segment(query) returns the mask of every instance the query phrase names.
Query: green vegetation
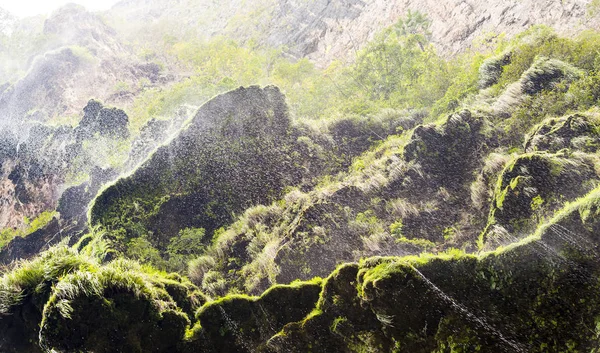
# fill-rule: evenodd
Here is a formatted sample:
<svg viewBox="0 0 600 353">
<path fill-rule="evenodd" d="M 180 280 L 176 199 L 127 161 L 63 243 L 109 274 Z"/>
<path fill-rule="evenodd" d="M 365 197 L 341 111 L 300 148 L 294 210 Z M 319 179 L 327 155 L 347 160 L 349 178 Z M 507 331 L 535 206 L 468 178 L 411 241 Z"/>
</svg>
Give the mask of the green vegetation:
<svg viewBox="0 0 600 353">
<path fill-rule="evenodd" d="M 272 352 L 301 351 L 311 352 L 328 351 L 354 351 L 441 352 L 449 349 L 463 351 L 491 351 L 503 346 L 508 351 L 544 352 L 549 351 L 587 351 L 596 345 L 596 332 L 585 327 L 596 327 L 597 283 L 590 278 L 597 278 L 598 269 L 593 252 L 577 245 L 592 240 L 596 221 L 591 220 L 597 209 L 598 189 L 585 198 L 574 203 L 527 240 L 509 248 L 476 256 L 454 251 L 444 255 L 400 258 L 394 257 L 365 259 L 359 264 L 340 266 L 325 282 L 315 313 L 296 323 L 288 325 L 268 342 Z M 564 234 L 578 234 L 578 243 L 571 242 Z"/>
<path fill-rule="evenodd" d="M 319 69 L 306 59 L 291 61 L 285 54 L 285 48 L 266 48 L 251 41 L 243 45 L 227 38 L 218 37 L 207 40 L 188 41 L 166 36 L 162 40 L 163 48 L 169 59 L 189 73 L 189 77 L 172 85 L 167 89 L 149 88 L 136 98 L 130 111 L 133 131 L 137 131 L 149 120 L 156 117 L 173 115 L 183 104 L 199 106 L 210 98 L 238 87 L 257 84 L 278 86 L 286 95 L 293 117 L 300 119 L 323 120 L 336 119 L 357 114 L 362 117 L 369 114 L 376 114 L 384 108 L 405 109 L 424 109 L 426 114 L 433 106 L 436 115 L 446 113 L 454 109 L 461 99 L 476 91 L 478 77 L 477 72 L 482 56 L 478 54 L 470 53 L 449 62 L 439 56 L 430 41 L 429 20 L 420 12 L 410 12 L 393 26 L 379 33 L 374 40 L 358 53 L 354 64 L 347 66 L 337 60 L 324 69 Z"/>
<path fill-rule="evenodd" d="M 411 13 L 381 33 L 358 54 L 354 63 L 346 67 L 337 62 L 322 70 L 303 59 L 292 63 L 279 52 L 249 43 L 242 45 L 224 38 L 193 42 L 164 38 L 167 51 L 194 74 L 166 90 L 147 90 L 134 105 L 133 131 L 145 123 L 144 119 L 170 114 L 185 102 L 197 104 L 220 92 L 251 83 L 275 83 L 288 95 L 281 129 L 259 132 L 263 144 L 255 144 L 254 135 L 239 134 L 234 126 L 246 124 L 243 110 L 234 107 L 234 118 L 211 116 L 220 135 L 215 139 L 195 136 L 201 118 L 211 115 L 211 107 L 244 92 L 243 88 L 220 96 L 205 104 L 171 145 L 156 152 L 143 168 L 100 193 L 91 212 L 91 222 L 107 230 L 118 251 L 134 259 L 163 268 L 189 274 L 196 284 L 212 296 L 238 292 L 258 294 L 271 285 L 328 273 L 341 261 L 388 253 L 415 253 L 456 248 L 473 251 L 480 247 L 490 248 L 526 236 L 567 203 L 597 186 L 597 173 L 595 112 L 587 112 L 598 100 L 595 78 L 600 37 L 591 31 L 572 39 L 559 37 L 548 27 L 536 26 L 511 40 L 498 39 L 496 47 L 483 53 L 470 52 L 450 60 L 441 59 L 429 41 L 429 21 L 420 13 Z M 188 238 L 184 229 L 199 229 L 203 236 Z M 229 136 L 245 139 L 241 144 L 232 143 Z M 177 239 L 185 240 L 187 249 L 182 252 Z M 191 152 L 201 142 L 209 148 Z M 231 172 L 243 164 L 244 175 Z M 285 106 L 282 95 L 275 105 Z M 185 156 L 172 158 L 185 151 Z"/>
<path fill-rule="evenodd" d="M 598 181 L 596 112 L 588 111 L 598 99 L 593 90 L 596 60 L 594 51 L 600 39 L 596 33 L 585 33 L 574 39 L 560 38 L 546 27 L 534 27 L 511 41 L 501 41 L 492 53 L 462 57 L 446 63 L 447 74 L 458 68 L 463 69 L 429 102 L 422 105 L 410 99 L 411 87 L 419 87 L 418 80 L 408 84 L 392 81 L 408 79 L 400 75 L 387 78 L 380 91 L 368 87 L 379 80 L 376 75 L 385 68 L 383 62 L 403 59 L 408 66 L 412 56 L 427 53 L 426 33 L 406 35 L 400 23 L 386 31 L 360 54 L 354 67 L 344 69 L 354 76 L 343 82 L 343 69 L 335 79 L 338 85 L 334 92 L 362 92 L 369 106 L 362 104 L 358 96 L 351 96 L 352 104 L 336 105 L 343 113 L 364 115 L 354 121 L 367 127 L 371 118 L 392 113 L 387 107 L 420 107 L 418 123 L 402 125 L 395 119 L 396 133 L 383 131 L 382 140 L 365 141 L 362 155 L 355 157 L 348 170 L 319 178 L 315 186 L 301 185 L 270 205 L 250 208 L 231 225 L 225 227 L 188 270 L 194 282 L 213 296 L 239 292 L 257 294 L 273 284 L 326 275 L 343 259 L 349 261 L 380 254 L 434 252 L 452 248 L 475 251 L 479 248 L 490 249 L 525 237 L 567 203 L 593 189 Z M 333 148 L 355 136 L 366 135 L 345 122 L 337 133 L 335 118 L 325 131 L 333 137 L 342 136 Z M 310 153 L 326 155 L 328 146 L 303 137 L 299 139 Z M 417 79 L 425 79 L 439 67 L 432 62 L 421 60 L 425 67 Z M 359 76 L 356 70 L 361 64 L 366 75 Z M 422 120 L 436 122 L 418 126 Z M 438 116 L 449 111 L 459 112 Z"/>
<path fill-rule="evenodd" d="M 45 211 L 32 220 L 26 219 L 24 220 L 25 228 L 8 228 L 0 231 L 0 249 L 10 242 L 13 238 L 18 237 L 22 237 L 30 234 L 42 228 L 52 220 L 57 214 L 55 211 Z"/>
<path fill-rule="evenodd" d="M 498 39 L 497 47 L 444 60 L 429 41 L 429 21 L 421 13 L 410 13 L 359 51 L 353 63 L 318 69 L 306 59 L 291 61 L 281 51 L 219 38 L 187 42 L 165 36 L 165 55 L 189 71 L 189 78 L 161 88 L 144 87 L 133 104 L 130 122 L 124 112 L 90 101 L 78 130 L 83 132 L 79 158 L 101 157 L 97 166 L 119 169 L 125 162 L 131 142 L 153 128 L 158 129 L 185 104 L 201 105 L 200 109 L 166 145 L 156 148 L 138 169 L 102 189 L 91 205 L 89 220 L 93 229 L 72 248 L 63 244 L 7 270 L 0 283 L 0 327 L 13 331 L 0 341 L 0 349 L 76 351 L 275 352 L 451 352 L 492 351 L 501 346 L 506 352 L 591 351 L 598 346 L 599 303 L 597 238 L 600 171 L 600 117 L 599 111 L 600 34 L 588 31 L 573 38 L 560 38 L 550 28 L 535 26 L 511 40 Z M 116 140 L 102 134 L 93 121 L 102 114 L 116 122 Z M 46 214 L 30 226 L 38 229 L 50 215 Z M 2 237 L 8 239 L 16 235 L 6 230 Z"/>
<path fill-rule="evenodd" d="M 102 239 L 98 233 L 72 249 L 63 244 L 53 248 L 31 261 L 21 263 L 0 279 L 0 308 L 5 315 L 0 316 L 0 325 L 9 328 L 11 334 L 0 339 L 0 346 L 6 351 L 36 351 L 37 331 L 40 327 L 39 342 L 43 349 L 111 351 L 116 350 L 143 351 L 151 348 L 156 351 L 201 352 L 238 351 L 242 352 L 333 351 L 360 351 L 374 349 L 386 351 L 413 352 L 443 351 L 449 347 L 490 350 L 496 347 L 510 347 L 533 352 L 558 351 L 589 351 L 596 343 L 596 331 L 585 329 L 595 326 L 600 300 L 596 278 L 599 271 L 594 250 L 580 246 L 594 240 L 600 188 L 570 204 L 534 234 L 518 244 L 476 256 L 455 249 L 439 255 L 425 254 L 408 257 L 375 257 L 338 267 L 327 279 L 273 286 L 259 297 L 234 295 L 207 302 L 192 284 L 176 275 L 168 275 L 127 260 L 118 260 L 102 263 L 103 256 L 90 256 L 89 246 L 101 247 Z M 84 328 L 93 325 L 97 329 L 90 331 Z M 575 243 L 566 235 L 578 237 Z"/>
<path fill-rule="evenodd" d="M 2 350 L 8 352 L 40 351 L 40 347 L 50 350 L 89 350 L 104 352 L 117 350 L 136 351 L 146 351 L 151 348 L 163 351 L 175 348 L 180 344 L 193 317 L 193 312 L 206 301 L 190 282 L 176 275 L 169 275 L 127 260 L 119 259 L 106 263 L 100 262 L 105 256 L 93 256 L 91 251 L 80 251 L 62 244 L 48 250 L 36 259 L 18 264 L 15 268 L 4 274 L 0 281 L 0 327 L 5 334 L 0 340 Z M 95 244 L 96 249 L 101 245 L 102 239 L 96 239 Z M 95 255 L 103 254 L 96 251 Z"/>
</svg>

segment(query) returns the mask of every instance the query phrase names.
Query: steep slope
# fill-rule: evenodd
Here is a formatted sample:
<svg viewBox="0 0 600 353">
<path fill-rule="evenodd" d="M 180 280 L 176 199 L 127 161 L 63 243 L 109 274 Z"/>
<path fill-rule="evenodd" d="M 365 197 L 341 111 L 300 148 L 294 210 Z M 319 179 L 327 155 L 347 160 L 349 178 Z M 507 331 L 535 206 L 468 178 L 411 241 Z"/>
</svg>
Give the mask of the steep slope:
<svg viewBox="0 0 600 353">
<path fill-rule="evenodd" d="M 597 319 L 598 287 L 597 218 L 599 194 L 597 189 L 584 199 L 568 207 L 550 222 L 524 241 L 508 248 L 476 256 L 466 255 L 456 252 L 447 255 L 400 258 L 371 258 L 356 264 L 340 267 L 326 282 L 315 314 L 300 322 L 288 325 L 267 344 L 273 352 L 306 351 L 356 352 L 377 347 L 377 351 L 412 352 L 475 351 L 516 352 L 593 351 L 598 345 L 595 328 Z"/>
<path fill-rule="evenodd" d="M 192 120 L 176 138 L 167 145 L 161 147 L 130 176 L 122 179 L 102 192 L 95 201 L 91 211 L 91 223 L 113 231 L 126 232 L 118 236 L 127 239 L 143 235 L 145 229 L 153 233 L 155 244 L 164 247 L 170 238 L 186 227 L 202 226 L 211 232 L 229 222 L 233 214 L 243 211 L 246 207 L 277 198 L 285 186 L 294 184 L 299 177 L 298 171 L 289 155 L 292 144 L 290 122 L 283 96 L 276 87 L 259 88 L 251 87 L 239 89 L 217 97 L 203 106 Z"/>
<path fill-rule="evenodd" d="M 353 261 L 365 256 L 413 254 L 441 245 L 444 241 L 444 231 L 454 225 L 468 207 L 469 195 L 469 172 L 476 167 L 480 158 L 476 151 L 484 148 L 483 119 L 471 116 L 471 112 L 465 111 L 451 116 L 442 126 L 421 126 L 400 136 L 394 136 L 363 158 L 369 160 L 369 164 L 335 181 L 324 183 L 307 192 L 295 190 L 287 194 L 283 199 L 268 206 L 260 206 L 247 210 L 243 216 L 216 239 L 212 248 L 190 268 L 193 278 L 212 294 L 222 294 L 234 288 L 253 293 L 262 291 L 272 283 L 287 283 L 297 278 L 306 279 L 316 276 L 326 276 L 341 261 Z"/>
<path fill-rule="evenodd" d="M 64 192 L 57 208 L 61 219 L 48 217 L 46 226 L 23 239 L 18 238 L 0 252 L 0 257 L 30 256 L 65 235 L 62 221 L 87 227 L 81 213 L 102 184 L 152 152 L 140 165 L 100 191 L 89 212 L 89 228 L 29 261 L 20 261 L 7 268 L 0 280 L 0 351 L 122 351 L 142 352 L 493 352 L 597 351 L 600 310 L 598 234 L 600 227 L 600 33 L 589 32 L 575 38 L 562 38 L 546 27 L 535 27 L 503 44 L 491 56 L 477 55 L 454 67 L 444 60 L 417 61 L 424 66 L 414 72 L 432 79 L 419 82 L 417 92 L 403 91 L 392 101 L 365 88 L 386 85 L 393 95 L 412 81 L 400 82 L 374 71 L 373 86 L 365 86 L 357 95 L 325 101 L 339 106 L 338 115 L 318 123 L 292 117 L 281 90 L 274 86 L 241 88 L 213 97 L 165 144 L 154 150 L 153 136 L 167 139 L 169 126 L 177 128 L 179 123 L 154 118 L 133 138 L 128 115 L 93 100 L 88 101 L 78 126 L 52 128 L 40 123 L 25 144 L 9 136 L 3 144 L 3 167 L 18 199 L 34 193 L 22 182 L 44 174 L 32 163 L 17 168 L 22 147 L 30 156 L 36 155 L 41 145 L 66 153 L 69 165 L 96 155 L 85 154 L 87 147 L 115 150 L 120 145 L 130 146 L 115 168 L 85 170 L 91 179 Z M 423 46 L 423 35 L 393 37 L 404 29 L 405 20 L 387 31 L 396 42 L 376 41 L 399 58 L 394 63 L 436 54 Z M 422 110 L 389 109 L 396 104 L 419 104 L 408 97 L 425 93 L 419 90 L 436 79 L 449 81 L 438 101 Z M 377 111 L 362 108 L 353 98 L 370 100 Z M 390 56 L 377 57 L 380 51 L 364 54 L 384 63 Z M 350 86 L 326 86 L 342 92 L 351 92 Z M 168 274 L 152 268 L 176 270 L 179 274 Z M 144 15 L 161 20 L 161 11 Z M 320 2 L 301 2 L 307 9 Z"/>
<path fill-rule="evenodd" d="M 585 77 L 595 70 L 586 71 L 590 58 L 580 61 L 557 55 L 566 61 L 536 56 L 536 51 L 554 50 L 557 38 L 542 28 L 532 30 L 512 48 L 511 61 L 503 65 L 496 84 L 482 89 L 470 98 L 462 111 L 448 115 L 431 124 L 424 124 L 390 137 L 355 160 L 349 171 L 322 181 L 312 189 L 294 190 L 275 203 L 249 209 L 218 236 L 204 254 L 190 264 L 189 273 L 193 281 L 211 295 L 223 295 L 229 292 L 259 293 L 272 284 L 326 275 L 339 263 L 376 255 L 402 255 L 456 248 L 471 252 L 484 249 L 491 250 L 527 237 L 540 224 L 550 219 L 556 211 L 595 188 L 600 181 L 597 151 L 598 112 L 593 108 L 598 97 L 589 86 L 594 80 Z M 480 82 L 489 74 L 489 65 L 481 65 Z M 582 111 L 559 118 L 550 117 L 572 111 Z M 589 100 L 572 97 L 596 97 Z"/>
<path fill-rule="evenodd" d="M 450 55 L 466 51 L 480 38 L 491 33 L 496 35 L 503 33 L 512 36 L 535 24 L 545 24 L 553 27 L 562 33 L 569 34 L 597 27 L 600 21 L 590 0 L 544 1 L 527 0 L 463 1 L 424 1 L 414 2 L 405 0 L 379 1 L 370 0 L 296 1 L 287 0 L 247 1 L 241 6 L 242 1 L 232 0 L 216 3 L 209 1 L 181 1 L 168 5 L 161 1 L 127 0 L 116 4 L 110 13 L 117 18 L 122 17 L 123 28 L 130 28 L 135 21 L 147 21 L 170 29 L 172 34 L 179 38 L 186 35 L 180 21 L 195 29 L 195 33 L 202 36 L 224 35 L 242 40 L 252 39 L 267 46 L 287 48 L 287 52 L 297 58 L 306 57 L 322 66 L 326 66 L 334 60 L 341 59 L 351 60 L 354 53 L 359 50 L 382 29 L 394 24 L 409 11 L 418 11 L 428 16 L 432 23 L 431 38 L 440 51 Z M 259 15 L 263 21 L 254 21 Z"/>
</svg>

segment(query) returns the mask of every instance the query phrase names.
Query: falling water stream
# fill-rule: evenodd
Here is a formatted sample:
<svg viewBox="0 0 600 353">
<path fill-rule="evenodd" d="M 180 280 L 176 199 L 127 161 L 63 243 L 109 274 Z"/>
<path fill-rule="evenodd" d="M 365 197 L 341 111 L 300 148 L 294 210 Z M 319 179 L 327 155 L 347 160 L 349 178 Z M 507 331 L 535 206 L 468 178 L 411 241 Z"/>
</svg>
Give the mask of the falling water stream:
<svg viewBox="0 0 600 353">
<path fill-rule="evenodd" d="M 486 321 L 485 318 L 477 316 L 473 313 L 465 306 L 455 300 L 438 287 L 432 282 L 415 267 L 411 265 L 411 267 L 419 277 L 423 279 L 428 286 L 430 286 L 433 291 L 439 295 L 439 297 L 463 314 L 464 314 L 466 318 L 477 324 L 494 335 L 507 346 L 511 347 L 514 352 L 527 352 L 527 349 L 523 345 L 506 338 L 501 332 Z"/>
</svg>

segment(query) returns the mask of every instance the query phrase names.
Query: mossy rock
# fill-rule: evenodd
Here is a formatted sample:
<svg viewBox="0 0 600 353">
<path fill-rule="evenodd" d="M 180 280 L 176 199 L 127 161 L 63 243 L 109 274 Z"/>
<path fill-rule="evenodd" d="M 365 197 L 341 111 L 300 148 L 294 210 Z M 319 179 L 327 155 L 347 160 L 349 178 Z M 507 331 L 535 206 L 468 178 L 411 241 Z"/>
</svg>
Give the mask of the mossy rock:
<svg viewBox="0 0 600 353">
<path fill-rule="evenodd" d="M 77 249 L 61 244 L 50 249 L 31 261 L 21 263 L 3 275 L 0 281 L 0 329 L 4 333 L 0 339 L 0 349 L 4 352 L 36 352 L 45 351 L 78 352 L 83 351 L 106 352 L 166 352 L 177 351 L 184 343 L 185 334 L 194 319 L 194 311 L 207 300 L 188 280 L 176 275 L 168 275 L 143 267 L 135 262 L 122 259 L 103 264 L 96 258 L 80 253 Z"/>
<path fill-rule="evenodd" d="M 251 205 L 271 202 L 280 196 L 286 186 L 295 184 L 299 179 L 299 170 L 294 164 L 289 154 L 294 142 L 292 138 L 290 120 L 284 96 L 276 87 L 271 86 L 263 88 L 253 86 L 248 88 L 242 88 L 217 96 L 202 106 L 188 125 L 167 145 L 161 147 L 142 164 L 132 175 L 119 180 L 101 192 L 93 203 L 90 213 L 90 223 L 111 231 L 123 246 L 129 239 L 147 234 L 154 247 L 164 250 L 172 237 L 185 228 L 205 228 L 208 234 L 232 221 L 232 214 L 239 214 Z"/>
<path fill-rule="evenodd" d="M 39 327 L 45 305 L 49 299 L 53 288 L 58 283 L 59 278 L 82 268 L 90 269 L 96 266 L 95 262 L 79 254 L 73 249 L 61 245 L 51 248 L 33 260 L 21 262 L 18 266 L 7 272 L 0 279 L 0 332 L 6 333 L 0 336 L 0 351 L 11 352 L 37 352 L 41 349 L 38 344 Z"/>
<path fill-rule="evenodd" d="M 204 344 L 212 347 L 212 352 L 254 352 L 264 345 L 267 340 L 281 329 L 285 324 L 300 320 L 305 316 L 315 307 L 321 291 L 321 282 L 317 280 L 310 282 L 299 282 L 288 285 L 278 285 L 271 288 L 259 297 L 253 297 L 237 295 L 222 298 L 204 305 L 197 313 L 197 318 L 203 329 L 195 333 L 209 342 Z"/>
<path fill-rule="evenodd" d="M 486 246 L 489 249 L 523 237 L 534 229 L 538 222 L 546 218 L 567 202 L 584 195 L 592 189 L 599 178 L 595 170 L 595 164 L 593 158 L 584 154 L 574 153 L 567 150 L 562 150 L 556 153 L 537 152 L 521 155 L 514 159 L 504 170 L 499 178 L 490 212 L 489 223 L 483 235 Z M 501 239 L 505 234 L 509 239 Z"/>
<path fill-rule="evenodd" d="M 21 304 L 12 308 L 8 311 L 0 315 L 0 331 L 2 334 L 0 337 L 0 351 L 8 353 L 18 353 L 20 352 L 33 353 L 43 352 L 39 346 L 37 337 L 39 329 L 39 323 L 42 317 L 40 307 L 39 309 L 32 298 L 25 298 Z M 1 299 L 6 301 L 6 298 Z"/>
<path fill-rule="evenodd" d="M 113 138 L 115 137 L 124 139 L 129 137 L 129 119 L 125 112 L 121 109 L 104 107 L 101 102 L 91 99 L 83 110 L 84 115 L 75 132 L 77 142 L 92 138 L 96 134 Z"/>
<path fill-rule="evenodd" d="M 172 352 L 183 338 L 190 321 L 184 313 L 173 308 L 161 309 L 158 302 L 144 296 L 139 297 L 134 291 L 126 290 L 118 288 L 108 288 L 100 295 L 79 295 L 72 299 L 66 299 L 61 296 L 52 297 L 46 307 L 40 333 L 41 345 L 65 352 L 85 351 L 102 352 Z M 69 301 L 70 311 L 62 312 L 65 299 Z"/>
<path fill-rule="evenodd" d="M 597 118 L 579 114 L 575 114 L 561 118 L 553 118 L 547 119 L 536 127 L 531 134 L 527 136 L 524 147 L 527 152 L 540 151 L 557 152 L 562 149 L 566 148 L 591 153 L 596 152 L 600 146 L 600 136 L 598 132 Z"/>
<path fill-rule="evenodd" d="M 542 90 L 552 88 L 557 82 L 564 81 L 571 82 L 583 75 L 583 72 L 569 64 L 556 59 L 552 59 L 545 57 L 538 57 L 528 70 L 524 72 L 520 80 L 521 90 L 523 93 L 531 95 L 541 92 Z"/>
<path fill-rule="evenodd" d="M 469 172 L 478 159 L 477 150 L 485 141 L 482 131 L 483 125 L 483 119 L 474 117 L 470 111 L 465 110 L 457 114 L 453 114 L 440 126 L 430 125 L 417 127 L 412 134 L 411 141 L 404 147 L 404 160 L 409 161 L 414 161 L 420 164 L 427 177 L 431 179 L 431 188 L 444 187 L 454 189 L 462 187 L 464 182 L 470 177 Z"/>
<path fill-rule="evenodd" d="M 513 53 L 511 51 L 507 51 L 496 56 L 486 59 L 482 64 L 479 69 L 479 88 L 484 89 L 494 85 L 498 82 L 503 72 L 503 68 L 511 62 L 512 57 Z"/>
<path fill-rule="evenodd" d="M 597 327 L 600 310 L 598 245 L 600 190 L 596 189 L 588 196 L 564 209 L 550 222 L 524 241 L 504 249 L 475 256 L 455 251 L 446 254 L 406 257 L 370 258 L 357 265 L 344 266 L 327 280 L 317 310 L 301 321 L 288 325 L 268 342 L 272 352 L 309 351 L 353 352 L 358 351 L 399 352 L 438 352 L 461 351 L 526 352 L 591 351 L 598 346 Z M 326 291 L 339 280 L 348 284 L 348 290 L 336 291 L 328 296 Z M 336 306 L 334 303 L 359 302 L 357 306 Z M 338 294 L 344 297 L 333 300 Z"/>
</svg>

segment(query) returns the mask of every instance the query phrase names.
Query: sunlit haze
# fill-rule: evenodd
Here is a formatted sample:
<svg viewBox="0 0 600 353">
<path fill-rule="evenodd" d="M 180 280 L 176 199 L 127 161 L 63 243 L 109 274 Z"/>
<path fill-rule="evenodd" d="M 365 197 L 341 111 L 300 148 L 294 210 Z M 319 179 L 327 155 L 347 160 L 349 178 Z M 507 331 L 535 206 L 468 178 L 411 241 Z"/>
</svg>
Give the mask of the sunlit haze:
<svg viewBox="0 0 600 353">
<path fill-rule="evenodd" d="M 62 0 L 32 0 L 26 1 L 4 0 L 0 0 L 0 7 L 19 17 L 23 17 L 32 16 L 40 14 L 47 14 L 68 3 L 76 3 L 84 6 L 86 9 L 95 11 L 108 9 L 113 5 L 119 1 L 117 0 L 78 0 L 74 1 Z"/>
</svg>

